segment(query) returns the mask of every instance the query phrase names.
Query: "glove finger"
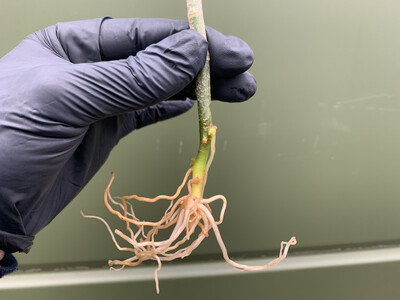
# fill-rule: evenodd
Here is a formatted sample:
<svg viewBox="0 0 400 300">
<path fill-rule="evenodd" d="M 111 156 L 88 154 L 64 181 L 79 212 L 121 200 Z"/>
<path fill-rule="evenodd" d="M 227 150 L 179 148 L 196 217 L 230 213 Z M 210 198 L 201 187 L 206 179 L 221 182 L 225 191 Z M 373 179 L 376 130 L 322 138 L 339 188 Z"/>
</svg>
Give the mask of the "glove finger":
<svg viewBox="0 0 400 300">
<path fill-rule="evenodd" d="M 186 112 L 192 108 L 195 102 L 188 99 L 183 101 L 177 100 L 164 101 L 144 109 L 139 110 L 125 114 L 122 129 L 120 134 L 120 138 L 125 136 L 134 130 L 142 128 L 142 127 L 156 123 L 156 122 L 166 120 L 180 115 Z"/>
<path fill-rule="evenodd" d="M 211 95 L 213 100 L 218 100 L 226 102 L 242 102 L 251 98 L 255 93 L 257 89 L 257 84 L 255 79 L 253 75 L 247 71 L 243 73 L 229 78 L 214 76 L 211 80 Z M 195 90 L 195 81 L 193 81 L 186 87 L 181 91 L 170 98 L 171 99 L 184 99 L 188 98 L 192 99 L 196 99 Z"/>
<path fill-rule="evenodd" d="M 55 54 L 73 63 L 83 63 L 124 59 L 137 53 L 171 35 L 189 28 L 188 22 L 179 20 L 159 19 L 142 19 L 138 18 L 128 19 L 119 19 L 104 18 L 61 23 L 51 26 L 35 34 L 37 39 Z M 222 76 L 233 76 L 244 72 L 250 68 L 254 60 L 254 54 L 249 45 L 239 38 L 232 36 L 227 36 L 212 28 L 207 27 L 207 33 L 211 62 L 211 75 Z"/>
<path fill-rule="evenodd" d="M 230 78 L 216 78 L 211 81 L 211 85 L 212 95 L 213 99 L 222 101 L 227 102 L 242 102 L 252 97 L 255 93 L 257 89 L 257 84 L 255 78 L 250 72 L 246 72 Z"/>
<path fill-rule="evenodd" d="M 134 56 L 138 52 L 143 50 L 149 46 L 158 42 L 171 35 L 184 30 L 189 29 L 188 23 L 180 20 L 158 19 L 144 19 L 142 18 L 116 19 L 109 18 L 104 20 L 101 26 L 99 41 L 100 43 L 101 53 L 104 60 L 115 60 L 127 58 L 129 56 Z"/>
<path fill-rule="evenodd" d="M 0 261 L 0 278 L 1 278 L 5 275 L 6 275 L 16 270 L 18 266 L 18 263 L 14 256 L 12 254 L 6 253 L 3 259 L 1 260 Z"/>
<path fill-rule="evenodd" d="M 209 43 L 210 61 L 210 70 L 212 76 L 229 77 L 240 74 L 248 70 L 252 65 L 254 61 L 254 53 L 248 44 L 239 38 L 232 36 L 227 36 L 212 28 L 207 27 L 207 38 Z"/>
<path fill-rule="evenodd" d="M 148 107 L 169 98 L 181 90 L 192 81 L 204 65 L 207 51 L 207 43 L 202 36 L 193 30 L 185 30 L 169 37 L 158 43 L 150 46 L 133 57 L 124 60 L 86 64 L 69 64 L 62 67 L 58 66 L 53 73 L 49 68 L 44 69 L 40 80 L 35 86 L 40 87 L 36 91 L 41 104 L 38 110 L 54 119 L 76 126 L 85 126 L 101 119 L 123 113 Z M 54 101 L 54 97 L 60 99 L 60 101 Z"/>
<path fill-rule="evenodd" d="M 188 22 L 179 20 L 159 19 L 144 19 L 137 18 L 133 19 L 106 19 L 101 23 L 100 46 L 103 60 L 114 60 L 123 59 L 144 49 L 150 45 L 158 42 L 166 37 L 178 32 L 189 28 Z M 254 59 L 254 54 L 249 45 L 239 38 L 232 36 L 227 36 L 212 28 L 207 27 L 207 36 L 209 43 L 209 47 L 211 63 L 211 75 L 222 76 L 233 76 L 247 71 L 253 63 Z"/>
<path fill-rule="evenodd" d="M 188 23 L 183 21 L 163 19 L 143 19 L 139 18 L 127 19 L 113 19 L 107 17 L 101 18 L 68 22 L 61 22 L 47 28 L 32 35 L 32 38 L 37 39 L 55 54 L 73 63 L 85 63 L 123 59 L 134 55 L 152 44 L 157 43 L 169 36 L 184 30 L 189 29 Z"/>
</svg>

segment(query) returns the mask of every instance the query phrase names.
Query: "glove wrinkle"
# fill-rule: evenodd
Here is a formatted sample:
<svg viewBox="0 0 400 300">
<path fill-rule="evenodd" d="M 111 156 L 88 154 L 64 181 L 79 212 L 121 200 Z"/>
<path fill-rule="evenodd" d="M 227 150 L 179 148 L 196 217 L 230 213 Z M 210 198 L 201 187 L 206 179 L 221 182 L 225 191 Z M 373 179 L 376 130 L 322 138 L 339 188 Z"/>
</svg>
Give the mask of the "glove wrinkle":
<svg viewBox="0 0 400 300">
<path fill-rule="evenodd" d="M 56 24 L 53 29 L 57 38 L 58 42 L 64 50 L 69 60 L 73 63 L 88 63 L 101 61 L 100 48 L 99 44 L 100 26 L 104 19 L 105 18 L 97 18 L 99 19 L 61 23 Z"/>
</svg>

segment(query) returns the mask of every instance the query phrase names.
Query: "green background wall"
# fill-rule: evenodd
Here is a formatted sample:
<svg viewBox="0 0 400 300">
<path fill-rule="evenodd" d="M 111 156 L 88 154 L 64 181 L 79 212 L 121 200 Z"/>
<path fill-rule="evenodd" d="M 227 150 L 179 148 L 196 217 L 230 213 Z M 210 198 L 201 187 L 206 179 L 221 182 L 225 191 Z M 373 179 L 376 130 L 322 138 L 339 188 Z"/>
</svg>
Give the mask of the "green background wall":
<svg viewBox="0 0 400 300">
<path fill-rule="evenodd" d="M 400 98 L 400 23 L 399 18 L 400 2 L 371 0 L 302 0 L 298 1 L 266 0 L 229 0 L 211 1 L 203 0 L 207 24 L 227 34 L 241 37 L 254 49 L 256 60 L 251 70 L 258 82 L 258 92 L 250 102 L 239 104 L 213 103 L 214 121 L 218 127 L 217 154 L 211 170 L 206 195 L 224 194 L 230 202 L 221 230 L 228 249 L 236 255 L 243 257 L 275 253 L 281 241 L 295 235 L 299 241 L 294 251 L 343 248 L 397 243 L 400 239 L 400 187 L 398 183 L 400 176 Z M 172 193 L 180 181 L 197 149 L 197 132 L 196 113 L 195 109 L 183 116 L 137 131 L 120 142 L 108 161 L 86 188 L 48 227 L 39 234 L 29 255 L 17 255 L 21 267 L 100 262 L 119 257 L 102 223 L 81 218 L 80 209 L 89 214 L 108 216 L 102 202 L 102 194 L 112 170 L 118 175 L 112 189 L 115 195 L 138 194 L 149 196 Z M 109 16 L 116 17 L 155 17 L 185 19 L 185 1 L 158 0 L 146 1 L 132 0 L 98 1 L 2 0 L 0 14 L 0 56 L 4 55 L 28 34 L 57 22 Z M 219 249 L 212 236 L 194 253 L 198 258 L 219 257 Z M 161 207 L 141 209 L 144 216 L 161 214 Z M 112 225 L 118 225 L 118 221 L 108 218 Z"/>
</svg>

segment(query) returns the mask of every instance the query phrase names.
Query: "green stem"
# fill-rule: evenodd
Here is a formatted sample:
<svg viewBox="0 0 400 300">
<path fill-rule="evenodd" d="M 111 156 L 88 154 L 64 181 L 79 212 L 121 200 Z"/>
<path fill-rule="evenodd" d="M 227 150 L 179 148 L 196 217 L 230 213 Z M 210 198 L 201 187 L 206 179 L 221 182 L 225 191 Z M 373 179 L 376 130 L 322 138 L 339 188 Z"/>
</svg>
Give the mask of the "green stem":
<svg viewBox="0 0 400 300">
<path fill-rule="evenodd" d="M 203 197 L 204 181 L 206 171 L 206 167 L 210 150 L 211 143 L 211 139 L 215 134 L 216 127 L 212 125 L 211 106 L 210 70 L 210 55 L 207 53 L 206 63 L 203 69 L 198 76 L 196 80 L 196 95 L 198 106 L 199 132 L 200 132 L 200 143 L 197 155 L 193 161 L 192 170 L 192 179 L 199 179 L 192 185 L 192 194 L 197 197 Z M 206 38 L 206 31 L 201 0 L 186 0 L 187 5 L 188 17 L 190 28 L 196 30 Z"/>
</svg>

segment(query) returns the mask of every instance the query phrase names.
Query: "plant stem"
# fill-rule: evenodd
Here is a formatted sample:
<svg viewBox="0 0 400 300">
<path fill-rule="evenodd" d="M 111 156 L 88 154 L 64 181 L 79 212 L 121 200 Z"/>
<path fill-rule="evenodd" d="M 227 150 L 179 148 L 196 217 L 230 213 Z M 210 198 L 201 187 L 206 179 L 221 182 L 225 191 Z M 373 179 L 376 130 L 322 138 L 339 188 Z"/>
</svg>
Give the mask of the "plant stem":
<svg viewBox="0 0 400 300">
<path fill-rule="evenodd" d="M 196 95 L 198 106 L 199 132 L 200 134 L 200 143 L 197 155 L 193 160 L 192 171 L 192 178 L 194 179 L 198 178 L 197 182 L 192 184 L 192 195 L 201 198 L 203 197 L 203 193 L 207 168 L 207 164 L 211 143 L 211 139 L 215 137 L 216 127 L 212 125 L 211 106 L 210 70 L 210 56 L 207 51 L 207 56 L 205 66 L 196 79 Z M 206 31 L 201 0 L 186 0 L 187 5 L 188 17 L 190 28 L 196 30 L 206 39 Z"/>
</svg>

